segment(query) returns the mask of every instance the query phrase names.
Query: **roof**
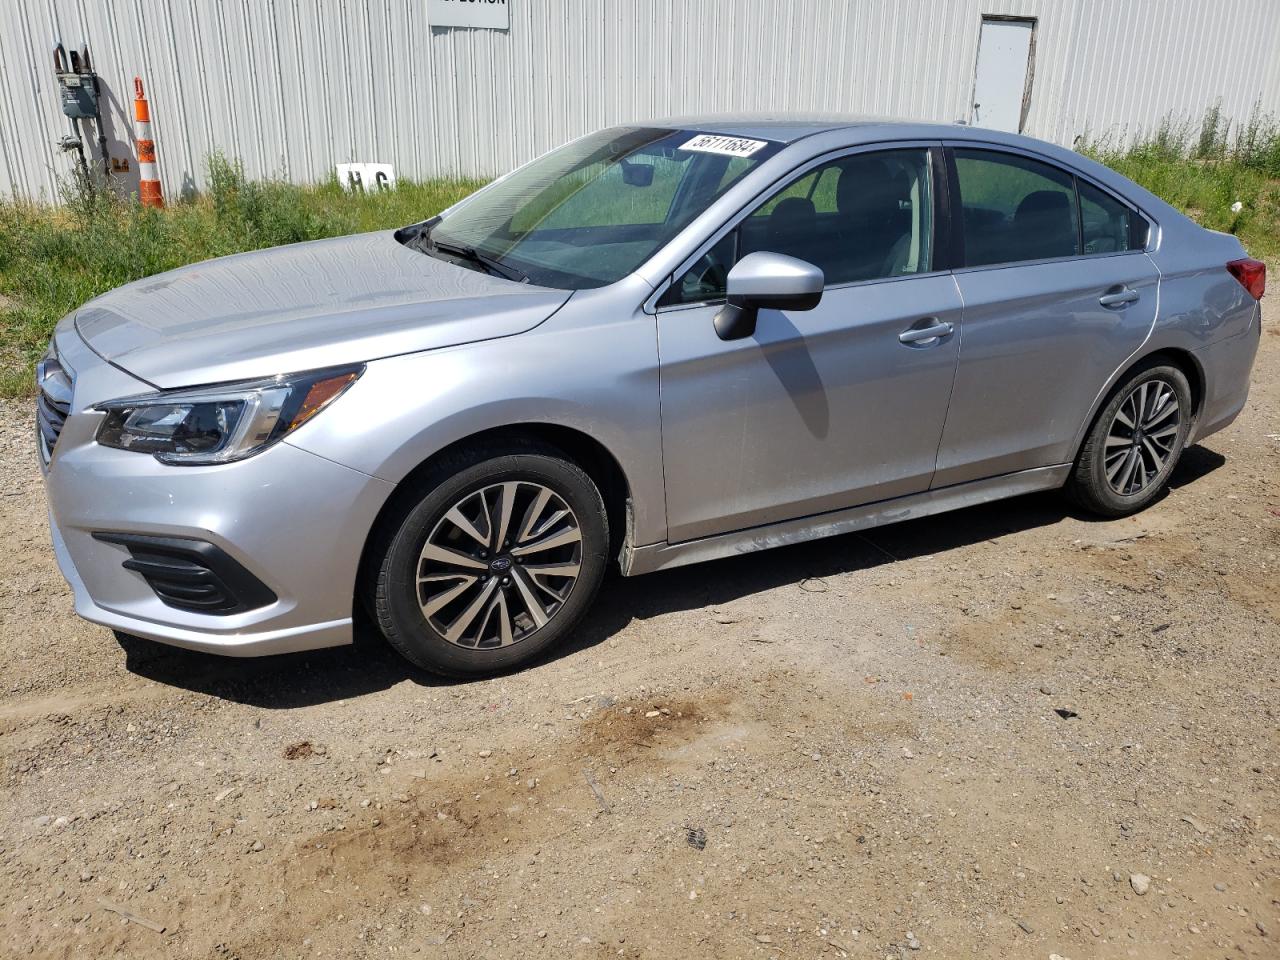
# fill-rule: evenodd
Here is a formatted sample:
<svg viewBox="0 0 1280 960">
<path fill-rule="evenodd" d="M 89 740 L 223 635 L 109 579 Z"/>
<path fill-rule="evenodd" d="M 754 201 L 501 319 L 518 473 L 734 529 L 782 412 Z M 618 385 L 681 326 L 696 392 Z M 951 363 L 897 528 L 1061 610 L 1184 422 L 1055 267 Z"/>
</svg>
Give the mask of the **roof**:
<svg viewBox="0 0 1280 960">
<path fill-rule="evenodd" d="M 707 133 L 767 140 L 784 143 L 791 143 L 809 136 L 838 129 L 858 127 L 901 127 L 906 134 L 908 127 L 917 137 L 922 132 L 920 128 L 955 130 L 958 125 L 898 118 L 861 115 L 811 113 L 782 113 L 778 114 L 734 114 L 677 116 L 652 121 L 653 126 L 698 130 Z"/>
</svg>

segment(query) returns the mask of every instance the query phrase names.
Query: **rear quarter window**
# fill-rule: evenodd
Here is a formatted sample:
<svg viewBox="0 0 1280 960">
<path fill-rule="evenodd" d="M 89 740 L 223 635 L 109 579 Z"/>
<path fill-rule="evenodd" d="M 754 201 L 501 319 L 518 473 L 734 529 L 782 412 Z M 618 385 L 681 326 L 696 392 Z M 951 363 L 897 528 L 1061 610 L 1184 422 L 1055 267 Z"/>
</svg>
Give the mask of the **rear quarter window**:
<svg viewBox="0 0 1280 960">
<path fill-rule="evenodd" d="M 1081 179 L 1078 181 L 1084 250 L 1086 254 L 1122 252 L 1128 250 L 1142 249 L 1146 243 L 1147 223 L 1142 217 L 1122 202 Z"/>
</svg>

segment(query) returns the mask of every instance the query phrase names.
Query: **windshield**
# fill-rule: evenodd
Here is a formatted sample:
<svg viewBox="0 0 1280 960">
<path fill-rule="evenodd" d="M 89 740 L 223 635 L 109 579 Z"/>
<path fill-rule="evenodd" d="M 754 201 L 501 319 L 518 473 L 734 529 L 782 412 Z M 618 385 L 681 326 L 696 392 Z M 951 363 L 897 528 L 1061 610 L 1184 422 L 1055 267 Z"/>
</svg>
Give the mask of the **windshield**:
<svg viewBox="0 0 1280 960">
<path fill-rule="evenodd" d="M 617 281 L 635 270 L 743 175 L 781 148 L 778 143 L 706 134 L 697 131 L 647 128 L 611 128 L 573 142 L 521 168 L 465 202 L 436 225 L 417 247 L 430 253 L 467 254 L 464 259 L 482 269 L 524 277 L 538 285 L 575 289 L 598 287 Z"/>
</svg>

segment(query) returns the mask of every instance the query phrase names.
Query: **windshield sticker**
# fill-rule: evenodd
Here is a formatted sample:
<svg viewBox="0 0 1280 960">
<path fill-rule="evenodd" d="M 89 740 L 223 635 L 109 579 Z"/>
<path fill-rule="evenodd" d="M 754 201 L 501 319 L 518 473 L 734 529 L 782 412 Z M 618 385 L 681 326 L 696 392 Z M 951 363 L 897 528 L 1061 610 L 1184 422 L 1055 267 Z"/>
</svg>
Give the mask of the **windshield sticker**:
<svg viewBox="0 0 1280 960">
<path fill-rule="evenodd" d="M 767 145 L 766 141 L 755 140 L 736 137 L 704 134 L 693 137 L 678 148 L 682 150 L 718 154 L 739 157 L 748 157 Z"/>
</svg>

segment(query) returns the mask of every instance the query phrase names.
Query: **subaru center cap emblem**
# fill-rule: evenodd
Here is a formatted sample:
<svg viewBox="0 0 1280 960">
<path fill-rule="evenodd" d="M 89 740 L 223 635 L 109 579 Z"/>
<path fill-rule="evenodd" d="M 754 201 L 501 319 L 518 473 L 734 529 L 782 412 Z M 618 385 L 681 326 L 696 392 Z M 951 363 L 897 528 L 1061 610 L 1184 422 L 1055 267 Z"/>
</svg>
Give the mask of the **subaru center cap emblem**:
<svg viewBox="0 0 1280 960">
<path fill-rule="evenodd" d="M 490 568 L 496 572 L 502 572 L 508 570 L 512 565 L 513 560 L 509 557 L 503 556 L 493 559 L 490 563 Z"/>
</svg>

